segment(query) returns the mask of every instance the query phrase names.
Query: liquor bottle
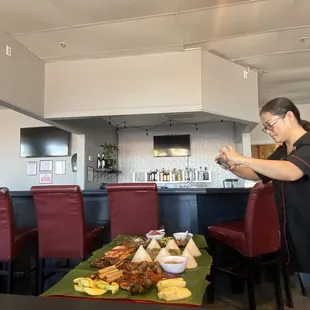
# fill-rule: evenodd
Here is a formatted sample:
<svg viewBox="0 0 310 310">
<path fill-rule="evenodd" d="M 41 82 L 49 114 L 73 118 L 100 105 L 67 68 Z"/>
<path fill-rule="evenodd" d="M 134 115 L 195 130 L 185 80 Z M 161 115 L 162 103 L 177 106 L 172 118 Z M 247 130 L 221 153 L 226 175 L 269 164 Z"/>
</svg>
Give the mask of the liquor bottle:
<svg viewBox="0 0 310 310">
<path fill-rule="evenodd" d="M 191 167 L 188 172 L 188 179 L 189 181 L 193 181 L 193 171 Z"/>
<path fill-rule="evenodd" d="M 187 181 L 189 180 L 189 172 L 187 167 L 186 166 L 184 173 L 184 180 Z"/>
<path fill-rule="evenodd" d="M 182 171 L 183 170 L 179 169 L 179 181 L 183 181 L 183 176 Z"/>
<path fill-rule="evenodd" d="M 209 180 L 209 173 L 206 166 L 205 169 L 203 173 L 203 179 L 205 180 Z"/>
<path fill-rule="evenodd" d="M 198 171 L 198 179 L 199 181 L 203 181 L 204 177 L 202 176 L 204 175 L 202 166 L 201 165 Z"/>
<path fill-rule="evenodd" d="M 97 161 L 97 169 L 102 169 L 102 162 L 100 154 L 98 154 Z"/>
<path fill-rule="evenodd" d="M 172 180 L 173 182 L 176 181 L 176 168 L 173 168 L 172 173 Z"/>
<path fill-rule="evenodd" d="M 164 167 L 160 173 L 160 180 L 161 182 L 164 181 Z"/>
<path fill-rule="evenodd" d="M 101 167 L 102 169 L 105 168 L 105 164 L 104 155 L 102 152 L 101 157 Z"/>
</svg>

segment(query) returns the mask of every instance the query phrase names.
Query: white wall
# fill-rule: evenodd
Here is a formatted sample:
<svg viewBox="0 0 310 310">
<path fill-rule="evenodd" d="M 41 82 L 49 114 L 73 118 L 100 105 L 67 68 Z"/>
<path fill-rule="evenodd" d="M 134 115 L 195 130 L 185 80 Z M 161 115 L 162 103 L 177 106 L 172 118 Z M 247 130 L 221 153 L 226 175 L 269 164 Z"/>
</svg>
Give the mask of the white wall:
<svg viewBox="0 0 310 310">
<path fill-rule="evenodd" d="M 257 73 L 251 70 L 245 80 L 244 75 L 245 68 L 209 53 L 202 51 L 202 93 L 203 111 L 243 120 L 255 122 L 259 121 L 257 110 L 258 104 L 258 88 Z"/>
<path fill-rule="evenodd" d="M 20 158 L 20 128 L 25 127 L 33 127 L 48 126 L 46 124 L 24 115 L 8 109 L 2 109 L 0 112 L 0 135 L 1 139 L 0 162 L 0 187 L 3 186 L 7 187 L 11 190 L 29 190 L 31 186 L 39 185 L 39 170 L 36 176 L 27 176 L 26 171 L 26 165 L 27 161 L 37 161 L 39 166 L 39 160 L 43 158 Z M 66 175 L 55 175 L 53 172 L 53 184 L 76 184 L 76 173 L 72 172 L 71 163 L 71 156 L 69 157 L 45 158 L 43 160 L 50 159 L 54 161 L 56 160 L 66 160 Z M 77 142 L 77 135 L 72 134 L 72 147 L 71 145 L 72 154 L 78 151 Z"/>
<path fill-rule="evenodd" d="M 212 187 L 222 187 L 222 180 L 228 178 L 233 177 L 231 173 L 223 170 L 218 165 L 214 163 L 214 159 L 217 154 L 220 147 L 227 144 L 235 145 L 234 123 L 215 123 L 211 124 L 198 125 L 200 130 L 196 131 L 195 126 L 178 126 L 159 128 L 155 131 L 150 132 L 148 137 L 144 131 L 128 129 L 121 130 L 119 134 L 119 168 L 122 172 L 119 177 L 119 182 L 131 182 L 132 178 L 133 172 L 145 172 L 154 169 L 160 169 L 164 168 L 168 169 L 189 167 L 196 168 L 207 166 L 212 173 L 212 183 L 207 186 Z M 191 134 L 191 157 L 175 157 L 161 158 L 153 157 L 153 135 L 164 135 L 167 134 Z"/>
<path fill-rule="evenodd" d="M 44 63 L 32 53 L 19 43 L 0 29 L 0 92 L 0 100 L 1 104 L 9 104 L 15 107 L 22 109 L 40 116 L 43 116 L 44 110 L 44 72 L 45 68 Z M 12 56 L 9 57 L 5 55 L 6 45 L 10 46 L 12 51 Z"/>
<path fill-rule="evenodd" d="M 89 166 L 97 169 L 97 159 L 98 153 L 101 153 L 100 145 L 104 144 L 104 142 L 111 143 L 117 143 L 117 139 L 116 128 L 108 125 L 104 120 L 99 128 L 93 128 L 87 131 L 86 135 L 85 146 L 85 160 L 86 178 L 87 176 L 87 167 Z M 85 189 L 99 189 L 102 182 L 103 183 L 112 183 L 118 181 L 117 175 L 109 174 L 111 175 L 103 175 L 99 178 L 96 177 L 97 175 L 95 174 L 95 178 L 93 182 L 85 182 Z M 93 156 L 93 161 L 89 161 L 89 156 Z"/>
<path fill-rule="evenodd" d="M 305 120 L 310 121 L 310 104 L 302 104 L 304 105 L 299 105 L 297 106 L 300 112 L 301 118 Z"/>
<path fill-rule="evenodd" d="M 134 114 L 181 112 L 198 111 L 202 109 L 201 98 L 201 50 L 194 51 L 113 58 L 53 63 L 46 64 L 45 77 L 45 117 L 51 118 Z"/>
<path fill-rule="evenodd" d="M 58 121 L 57 123 L 61 124 L 67 128 L 72 128 L 72 130 L 80 132 L 84 134 L 85 138 L 85 149 L 83 154 L 84 158 L 83 162 L 85 178 L 85 189 L 99 189 L 101 183 L 106 183 L 117 182 L 117 175 L 103 175 L 97 179 L 96 174 L 93 182 L 87 182 L 87 166 L 97 168 L 97 157 L 101 150 L 100 145 L 104 144 L 104 142 L 111 143 L 117 143 L 117 139 L 116 128 L 112 126 L 108 125 L 106 121 L 100 118 L 95 118 L 93 119 L 81 119 Z M 89 160 L 90 155 L 94 160 Z"/>
<path fill-rule="evenodd" d="M 251 138 L 251 143 L 252 145 L 261 144 L 273 144 L 275 143 L 273 139 L 267 134 L 263 132 L 262 131 L 261 129 L 263 128 L 262 123 L 259 123 L 252 131 L 250 134 Z"/>
</svg>

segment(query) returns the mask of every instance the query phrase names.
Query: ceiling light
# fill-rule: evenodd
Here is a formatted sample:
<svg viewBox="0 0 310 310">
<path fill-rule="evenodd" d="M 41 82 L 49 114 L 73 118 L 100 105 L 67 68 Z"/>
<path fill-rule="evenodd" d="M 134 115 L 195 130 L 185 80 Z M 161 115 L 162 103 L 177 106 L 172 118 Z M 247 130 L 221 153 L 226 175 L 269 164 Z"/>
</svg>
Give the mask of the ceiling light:
<svg viewBox="0 0 310 310">
<path fill-rule="evenodd" d="M 60 45 L 62 48 L 66 48 L 67 47 L 67 43 L 65 42 L 61 42 Z"/>
<path fill-rule="evenodd" d="M 307 39 L 307 37 L 301 37 L 300 39 L 300 43 L 306 43 Z"/>
</svg>

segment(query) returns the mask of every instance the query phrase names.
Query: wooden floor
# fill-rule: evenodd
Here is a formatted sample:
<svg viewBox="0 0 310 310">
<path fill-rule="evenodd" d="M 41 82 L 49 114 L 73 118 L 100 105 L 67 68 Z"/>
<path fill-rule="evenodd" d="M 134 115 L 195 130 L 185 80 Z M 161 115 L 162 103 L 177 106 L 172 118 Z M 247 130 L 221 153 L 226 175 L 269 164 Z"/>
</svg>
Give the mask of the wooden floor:
<svg viewBox="0 0 310 310">
<path fill-rule="evenodd" d="M 216 300 L 213 305 L 207 304 L 206 300 L 203 305 L 204 308 L 220 310 L 241 310 L 248 309 L 248 302 L 246 293 L 241 295 L 234 295 L 227 290 L 222 284 L 220 290 L 216 296 Z M 274 289 L 272 283 L 265 283 L 256 287 L 257 310 L 276 310 L 276 304 L 274 294 Z M 310 309 L 310 299 L 307 297 L 303 297 L 300 293 L 300 288 L 299 283 L 297 277 L 292 277 L 291 281 L 292 287 L 292 291 L 294 302 L 294 310 L 303 310 Z M 310 283 L 304 283 L 308 288 L 310 288 Z M 285 304 L 285 294 L 283 290 L 283 300 Z M 290 308 L 285 307 L 286 310 Z"/>
</svg>

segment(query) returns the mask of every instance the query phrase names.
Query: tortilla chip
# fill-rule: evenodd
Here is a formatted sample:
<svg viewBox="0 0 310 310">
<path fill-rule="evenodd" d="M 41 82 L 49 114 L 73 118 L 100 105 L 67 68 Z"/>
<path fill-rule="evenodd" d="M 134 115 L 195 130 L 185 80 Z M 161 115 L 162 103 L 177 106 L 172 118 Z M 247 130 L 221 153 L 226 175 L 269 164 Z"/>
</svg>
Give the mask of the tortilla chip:
<svg viewBox="0 0 310 310">
<path fill-rule="evenodd" d="M 152 260 L 150 256 L 146 251 L 142 245 L 140 245 L 140 246 L 136 252 L 132 260 L 132 262 L 141 262 L 143 261 L 152 262 Z"/>
<path fill-rule="evenodd" d="M 158 254 L 155 259 L 155 261 L 159 260 L 160 258 L 170 256 L 170 255 L 167 249 L 166 248 L 162 248 Z"/>
<path fill-rule="evenodd" d="M 175 251 L 180 254 L 181 254 L 181 252 L 178 246 L 173 239 L 170 239 L 167 244 L 166 247 L 166 248 L 168 251 L 171 250 Z"/>
<path fill-rule="evenodd" d="M 183 254 L 182 252 L 182 256 L 188 258 L 187 269 L 193 269 L 197 267 L 198 265 L 195 259 L 189 252 L 187 249 L 184 249 Z"/>
<path fill-rule="evenodd" d="M 148 244 L 147 250 L 158 249 L 159 249 L 160 251 L 161 247 L 155 239 L 152 239 L 152 240 L 149 245 Z"/>
<path fill-rule="evenodd" d="M 186 245 L 185 249 L 194 257 L 202 256 L 201 255 L 201 253 L 192 238 L 188 241 L 187 247 Z"/>
</svg>

